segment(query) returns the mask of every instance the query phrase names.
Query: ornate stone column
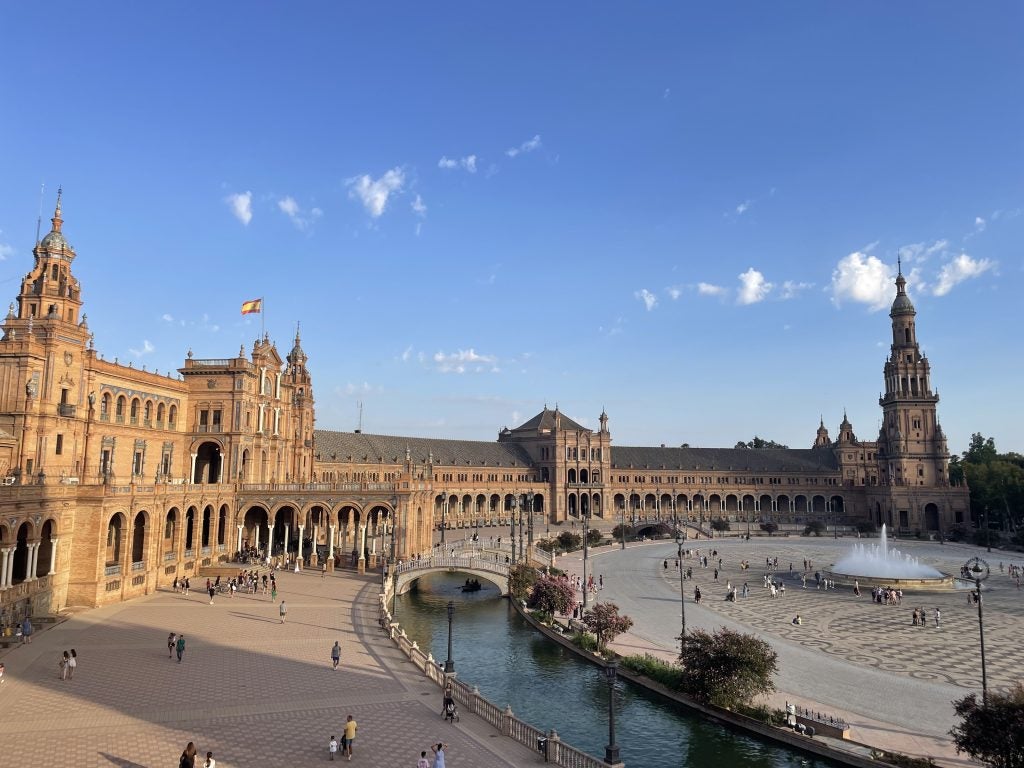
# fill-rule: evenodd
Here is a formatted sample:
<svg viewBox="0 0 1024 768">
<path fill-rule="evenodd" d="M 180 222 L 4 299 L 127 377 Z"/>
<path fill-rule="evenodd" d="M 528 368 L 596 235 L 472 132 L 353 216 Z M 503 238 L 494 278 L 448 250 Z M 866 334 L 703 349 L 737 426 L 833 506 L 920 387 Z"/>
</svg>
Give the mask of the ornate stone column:
<svg viewBox="0 0 1024 768">
<path fill-rule="evenodd" d="M 191 454 L 190 469 L 190 474 L 188 479 L 188 483 L 190 484 L 194 483 L 197 456 L 196 452 Z"/>
<path fill-rule="evenodd" d="M 356 538 L 358 551 L 357 568 L 357 572 L 361 574 L 365 573 L 366 568 L 365 551 L 365 541 L 366 527 L 365 523 L 361 523 L 358 529 L 358 533 Z"/>
<path fill-rule="evenodd" d="M 8 569 L 8 564 L 11 559 L 12 548 L 8 547 L 0 549 L 0 590 L 5 589 L 9 586 Z"/>
<path fill-rule="evenodd" d="M 298 542 L 297 563 L 297 567 L 301 567 L 304 558 L 303 557 L 303 538 L 305 525 L 300 524 L 298 527 Z"/>
<path fill-rule="evenodd" d="M 16 550 L 16 546 L 15 546 L 8 549 L 9 556 L 6 565 L 6 586 L 10 588 L 13 584 L 13 578 L 14 554 Z"/>
<path fill-rule="evenodd" d="M 284 526 L 284 539 L 283 556 L 285 563 L 287 560 L 288 553 L 289 531 L 290 527 L 287 522 Z"/>
<path fill-rule="evenodd" d="M 237 524 L 237 541 L 236 552 L 241 552 L 243 535 L 244 524 Z M 256 531 L 258 537 L 258 527 Z M 258 546 L 258 540 L 257 541 L 257 548 Z"/>
<path fill-rule="evenodd" d="M 53 575 L 55 571 L 57 555 L 57 549 L 59 538 L 57 537 L 51 537 L 50 541 L 51 545 L 50 559 L 48 575 Z"/>
<path fill-rule="evenodd" d="M 335 527 L 333 524 L 328 526 L 329 530 L 328 545 L 328 552 L 327 565 L 329 571 L 333 572 L 334 568 L 334 556 Z"/>
<path fill-rule="evenodd" d="M 28 562 L 28 572 L 26 575 L 26 581 L 32 581 L 36 580 L 38 550 L 41 542 L 37 542 L 29 543 Z"/>
</svg>

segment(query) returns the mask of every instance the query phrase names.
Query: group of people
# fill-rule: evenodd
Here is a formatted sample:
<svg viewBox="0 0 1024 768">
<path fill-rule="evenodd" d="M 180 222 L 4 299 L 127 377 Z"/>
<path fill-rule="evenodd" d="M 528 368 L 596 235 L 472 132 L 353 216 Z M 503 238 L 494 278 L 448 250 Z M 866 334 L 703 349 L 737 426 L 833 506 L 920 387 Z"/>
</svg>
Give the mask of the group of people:
<svg viewBox="0 0 1024 768">
<path fill-rule="evenodd" d="M 186 577 L 179 578 L 176 576 L 172 584 L 174 591 L 188 596 L 190 589 L 190 580 Z"/>
<path fill-rule="evenodd" d="M 912 626 L 927 626 L 927 617 L 925 607 L 914 608 L 912 619 Z M 936 629 L 940 627 L 941 614 L 940 610 L 937 606 L 933 611 L 934 626 Z"/>
<path fill-rule="evenodd" d="M 184 635 L 171 632 L 168 636 L 167 643 L 169 658 L 172 658 L 176 652 L 178 662 L 181 663 L 184 655 L 186 644 Z"/>
<path fill-rule="evenodd" d="M 184 750 L 179 760 L 179 768 L 215 768 L 216 764 L 212 751 L 207 751 L 205 761 L 197 763 L 197 749 L 191 740 Z"/>
<path fill-rule="evenodd" d="M 354 718 L 353 715 L 349 714 L 343 727 L 342 732 L 342 736 L 340 742 L 335 735 L 331 735 L 328 745 L 330 760 L 334 760 L 340 749 L 341 756 L 347 757 L 347 760 L 351 761 L 353 754 L 353 746 L 357 731 L 357 723 Z"/>
<path fill-rule="evenodd" d="M 77 667 L 77 655 L 76 651 L 73 647 L 72 649 L 63 651 L 59 663 L 59 676 L 61 680 L 68 680 L 73 679 L 74 672 Z"/>
<path fill-rule="evenodd" d="M 881 586 L 877 586 L 872 589 L 872 600 L 878 604 L 891 605 L 901 605 L 902 601 L 903 593 L 902 589 Z"/>
</svg>

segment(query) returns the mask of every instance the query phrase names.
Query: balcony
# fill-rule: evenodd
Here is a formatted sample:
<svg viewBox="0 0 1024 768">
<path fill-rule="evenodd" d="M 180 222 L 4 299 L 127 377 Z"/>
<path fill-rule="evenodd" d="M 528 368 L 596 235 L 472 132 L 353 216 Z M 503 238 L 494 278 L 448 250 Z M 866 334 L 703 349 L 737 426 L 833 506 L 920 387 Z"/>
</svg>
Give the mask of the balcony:
<svg viewBox="0 0 1024 768">
<path fill-rule="evenodd" d="M 111 565 L 107 565 L 105 568 L 105 576 L 111 576 L 120 574 L 121 570 L 120 564 L 115 564 Z"/>
<path fill-rule="evenodd" d="M 131 571 L 141 571 L 145 569 L 145 563 L 141 561 L 139 562 L 132 562 L 131 567 Z"/>
<path fill-rule="evenodd" d="M 120 424 L 124 424 L 125 422 L 125 418 L 123 414 L 117 414 L 115 418 L 116 423 Z"/>
<path fill-rule="evenodd" d="M 62 417 L 74 418 L 76 414 L 76 406 L 74 405 L 62 403 L 57 406 L 58 415 Z"/>
</svg>

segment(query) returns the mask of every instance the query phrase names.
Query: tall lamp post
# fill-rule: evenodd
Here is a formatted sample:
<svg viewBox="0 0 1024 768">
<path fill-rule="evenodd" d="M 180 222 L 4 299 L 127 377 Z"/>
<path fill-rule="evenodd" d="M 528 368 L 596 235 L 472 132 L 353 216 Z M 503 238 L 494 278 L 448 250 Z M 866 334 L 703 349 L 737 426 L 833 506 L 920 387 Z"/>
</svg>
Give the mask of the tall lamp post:
<svg viewBox="0 0 1024 768">
<path fill-rule="evenodd" d="M 681 612 L 681 633 L 680 638 L 682 653 L 685 643 L 686 626 L 685 615 L 684 565 L 683 562 L 683 551 L 686 538 L 685 530 L 681 533 L 678 533 L 676 538 L 679 568 L 680 600 Z"/>
<path fill-rule="evenodd" d="M 582 607 L 584 611 L 587 609 L 588 589 L 588 550 L 589 516 L 589 508 L 584 511 L 582 516 L 583 528 L 583 574 L 582 588 L 583 592 Z"/>
<path fill-rule="evenodd" d="M 605 762 L 610 765 L 614 765 L 619 763 L 619 747 L 616 742 L 615 733 L 614 706 L 614 689 L 617 673 L 617 662 L 613 660 L 607 663 L 605 670 L 609 693 L 608 704 L 609 726 L 609 743 L 606 747 Z"/>
<path fill-rule="evenodd" d="M 986 561 L 977 557 L 973 557 L 965 564 L 975 582 L 979 629 L 982 682 L 983 706 L 987 707 L 987 681 L 984 637 L 981 583 L 989 577 L 990 570 Z"/>
<path fill-rule="evenodd" d="M 448 631 L 448 635 L 447 658 L 444 665 L 444 673 L 447 675 L 455 672 L 454 663 L 452 657 L 452 623 L 455 610 L 455 606 L 453 601 L 449 601 L 447 605 Z"/>
<path fill-rule="evenodd" d="M 533 547 L 533 494 L 530 492 L 526 492 L 523 497 L 524 507 L 526 508 L 528 532 L 528 552 L 532 553 Z"/>
<path fill-rule="evenodd" d="M 515 517 L 518 504 L 516 493 L 515 495 L 514 493 L 509 501 L 509 506 L 511 526 L 510 534 L 511 538 L 511 563 L 515 566 L 516 560 L 516 522 Z"/>
<path fill-rule="evenodd" d="M 632 493 L 631 491 L 628 498 L 624 503 L 621 509 L 620 538 L 621 550 L 626 548 L 625 542 L 626 528 L 625 520 L 626 520 L 625 514 L 626 506 L 632 506 Z"/>
</svg>

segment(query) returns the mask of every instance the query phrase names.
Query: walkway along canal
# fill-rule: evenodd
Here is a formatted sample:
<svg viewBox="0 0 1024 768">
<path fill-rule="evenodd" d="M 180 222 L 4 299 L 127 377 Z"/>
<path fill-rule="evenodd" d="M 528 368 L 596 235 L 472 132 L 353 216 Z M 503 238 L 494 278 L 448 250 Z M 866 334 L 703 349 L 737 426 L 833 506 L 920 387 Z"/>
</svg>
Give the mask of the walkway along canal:
<svg viewBox="0 0 1024 768">
<path fill-rule="evenodd" d="M 396 599 L 394 620 L 425 651 L 433 653 L 436 662 L 443 663 L 447 654 L 447 602 L 454 601 L 452 653 L 457 680 L 479 688 L 481 696 L 503 709 L 508 704 L 516 717 L 544 731 L 555 729 L 562 741 L 597 757 L 603 756 L 608 737 L 608 688 L 603 671 L 535 631 L 487 582 L 479 592 L 462 593 L 465 577 L 458 574 L 436 573 L 420 578 L 416 589 Z M 782 768 L 786 766 L 832 768 L 838 764 L 756 739 L 688 714 L 658 696 L 621 679 L 616 684 L 616 735 L 622 761 L 630 768 L 697 768 L 726 765 L 741 768 Z"/>
</svg>

